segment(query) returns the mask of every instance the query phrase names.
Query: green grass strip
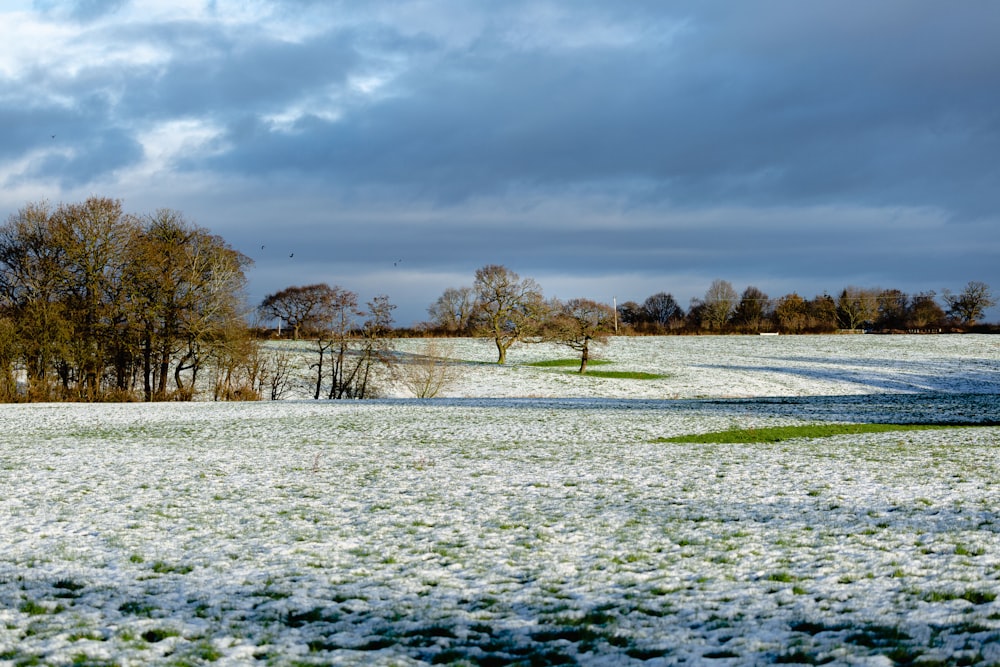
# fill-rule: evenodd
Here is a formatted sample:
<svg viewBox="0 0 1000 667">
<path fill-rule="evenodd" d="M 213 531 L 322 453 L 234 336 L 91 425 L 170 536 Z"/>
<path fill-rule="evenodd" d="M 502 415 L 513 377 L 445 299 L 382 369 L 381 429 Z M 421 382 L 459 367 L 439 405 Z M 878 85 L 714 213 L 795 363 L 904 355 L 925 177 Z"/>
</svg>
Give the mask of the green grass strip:
<svg viewBox="0 0 1000 667">
<path fill-rule="evenodd" d="M 738 443 L 774 443 L 797 438 L 817 438 L 830 437 L 839 435 L 953 428 L 958 425 L 946 424 L 898 424 L 876 423 L 854 423 L 850 424 L 824 423 L 761 428 L 735 429 L 706 433 L 657 438 L 654 442 L 671 443 L 694 443 L 715 444 Z"/>
</svg>

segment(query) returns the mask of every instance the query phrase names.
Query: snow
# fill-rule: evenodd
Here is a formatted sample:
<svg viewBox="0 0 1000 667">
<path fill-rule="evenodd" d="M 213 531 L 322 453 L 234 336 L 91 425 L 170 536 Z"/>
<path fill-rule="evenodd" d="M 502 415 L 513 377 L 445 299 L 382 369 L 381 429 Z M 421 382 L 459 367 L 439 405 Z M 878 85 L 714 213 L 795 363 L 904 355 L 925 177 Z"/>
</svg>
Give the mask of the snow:
<svg viewBox="0 0 1000 667">
<path fill-rule="evenodd" d="M 515 347 L 508 368 L 493 366 L 490 347 L 478 341 L 451 341 L 451 355 L 464 361 L 461 376 L 440 399 L 414 400 L 392 385 L 393 398 L 371 401 L 3 406 L 0 442 L 0 664 L 378 664 L 747 665 L 781 662 L 875 665 L 917 660 L 951 663 L 1000 662 L 1000 461 L 1000 426 L 794 440 L 773 445 L 656 444 L 655 438 L 724 428 L 820 421 L 1000 421 L 1000 344 L 981 336 L 616 338 L 602 353 L 616 369 L 664 373 L 664 380 L 611 380 L 522 365 L 526 361 L 569 356 L 556 348 Z M 420 341 L 398 341 L 401 354 L 421 350 Z"/>
</svg>

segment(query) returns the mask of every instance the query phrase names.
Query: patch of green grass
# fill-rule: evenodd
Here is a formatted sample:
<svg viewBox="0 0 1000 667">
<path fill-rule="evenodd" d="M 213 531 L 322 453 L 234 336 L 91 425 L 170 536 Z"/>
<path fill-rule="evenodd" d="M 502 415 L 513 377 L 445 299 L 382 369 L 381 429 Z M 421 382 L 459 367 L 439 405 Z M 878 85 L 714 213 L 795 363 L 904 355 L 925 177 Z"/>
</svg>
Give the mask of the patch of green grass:
<svg viewBox="0 0 1000 667">
<path fill-rule="evenodd" d="M 997 599 L 997 594 L 990 591 L 981 591 L 973 589 L 960 592 L 942 591 L 932 591 L 924 593 L 921 597 L 928 602 L 944 602 L 959 599 L 963 599 L 975 605 L 985 604 L 993 602 Z"/>
<path fill-rule="evenodd" d="M 19 611 L 30 616 L 37 616 L 52 613 L 59 613 L 65 609 L 60 604 L 53 609 L 32 600 L 27 600 L 18 606 Z"/>
<path fill-rule="evenodd" d="M 157 561 L 152 564 L 152 571 L 159 574 L 187 574 L 193 571 L 193 567 L 189 565 L 183 564 L 180 565 L 167 563 L 163 561 Z"/>
<path fill-rule="evenodd" d="M 558 359 L 548 360 L 526 363 L 526 366 L 549 368 L 550 367 L 579 367 L 581 363 L 580 358 Z M 613 363 L 607 360 L 592 359 L 588 361 L 588 366 L 595 365 L 603 365 Z"/>
<path fill-rule="evenodd" d="M 706 433 L 657 438 L 654 442 L 667 443 L 691 443 L 714 444 L 739 443 L 774 443 L 797 438 L 819 438 L 855 434 L 951 428 L 956 426 L 936 424 L 895 424 L 877 423 L 834 424 L 810 424 L 760 428 L 735 429 Z"/>
</svg>

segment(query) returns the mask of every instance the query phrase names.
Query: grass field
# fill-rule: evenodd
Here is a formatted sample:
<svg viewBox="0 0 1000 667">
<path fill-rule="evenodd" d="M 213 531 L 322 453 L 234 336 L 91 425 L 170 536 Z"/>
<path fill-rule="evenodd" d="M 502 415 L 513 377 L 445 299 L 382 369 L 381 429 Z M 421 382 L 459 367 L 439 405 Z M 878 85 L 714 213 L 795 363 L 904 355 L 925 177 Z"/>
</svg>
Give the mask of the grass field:
<svg viewBox="0 0 1000 667">
<path fill-rule="evenodd" d="M 882 423 L 998 421 L 996 349 L 988 338 L 933 340 L 909 344 L 909 376 L 887 364 L 884 346 L 861 356 L 856 342 L 846 362 L 822 348 L 837 342 L 816 338 L 814 394 L 770 392 L 782 378 L 752 378 L 764 361 L 746 354 L 752 340 L 708 340 L 715 371 L 697 357 L 665 367 L 642 350 L 626 354 L 627 340 L 606 354 L 616 367 L 633 365 L 671 377 L 650 381 L 590 380 L 527 365 L 498 369 L 471 358 L 473 372 L 496 380 L 483 390 L 521 396 L 453 396 L 440 400 L 387 399 L 378 401 L 4 406 L 0 444 L 0 664 L 6 665 L 263 665 L 586 664 L 590 665 L 905 664 L 1000 664 L 1000 427 L 797 434 L 780 442 L 702 444 L 656 440 L 719 431 Z M 579 396 L 567 379 L 587 383 L 632 382 L 636 396 Z M 934 390 L 829 393 L 849 376 L 859 388 L 917 380 Z M 651 383 L 668 395 L 727 385 L 712 396 L 645 398 Z M 799 356 L 809 340 L 789 342 Z M 692 385 L 695 370 L 709 376 Z"/>
</svg>

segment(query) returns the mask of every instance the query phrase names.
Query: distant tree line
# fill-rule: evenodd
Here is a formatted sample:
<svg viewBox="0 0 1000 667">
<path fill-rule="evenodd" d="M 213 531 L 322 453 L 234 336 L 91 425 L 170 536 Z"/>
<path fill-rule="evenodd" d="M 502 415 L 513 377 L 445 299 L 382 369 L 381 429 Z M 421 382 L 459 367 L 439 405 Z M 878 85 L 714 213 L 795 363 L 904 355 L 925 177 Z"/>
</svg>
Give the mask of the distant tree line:
<svg viewBox="0 0 1000 667">
<path fill-rule="evenodd" d="M 806 299 L 794 292 L 773 299 L 756 287 L 750 285 L 739 295 L 728 281 L 715 280 L 702 298 L 693 299 L 686 313 L 668 293 L 660 292 L 649 297 L 641 304 L 631 301 L 623 303 L 618 309 L 621 322 L 638 333 L 757 333 L 770 332 L 791 334 L 806 333 L 829 333 L 841 330 L 857 330 L 894 332 L 968 329 L 979 322 L 988 308 L 997 305 L 989 286 L 981 282 L 969 282 L 962 292 L 956 294 L 944 289 L 941 295 L 943 306 L 937 302 L 938 295 L 932 291 L 908 295 L 897 289 L 846 287 L 836 296 L 825 294 Z"/>
<path fill-rule="evenodd" d="M 45 203 L 32 203 L 11 216 L 0 229 L 0 400 L 160 400 L 189 398 L 201 370 L 211 366 L 215 398 L 239 398 L 250 389 L 254 353 L 242 297 L 249 259 L 203 228 L 189 223 L 176 211 L 160 210 L 144 217 L 126 214 L 119 200 L 91 196 L 85 202 L 51 207 Z"/>
<path fill-rule="evenodd" d="M 657 292 L 641 302 L 627 301 L 615 308 L 586 299 L 575 299 L 565 303 L 544 297 L 540 286 L 531 278 L 522 278 L 505 266 L 489 265 L 477 270 L 472 286 L 447 288 L 428 309 L 430 319 L 422 328 L 436 335 L 488 337 L 494 341 L 498 352 L 498 363 L 505 363 L 507 351 L 517 341 L 550 341 L 564 344 L 581 352 L 581 372 L 585 372 L 590 344 L 602 344 L 610 334 L 787 333 L 831 333 L 840 330 L 860 330 L 891 332 L 940 330 L 972 327 L 982 318 L 985 310 L 997 304 L 987 284 L 971 281 L 961 293 L 942 292 L 943 307 L 933 291 L 910 295 L 894 289 L 846 287 L 836 297 L 825 294 L 807 300 L 794 292 L 775 299 L 751 285 L 740 294 L 725 280 L 714 280 L 701 298 L 693 299 L 686 311 L 669 292 Z"/>
<path fill-rule="evenodd" d="M 250 327 L 255 315 L 278 323 L 287 337 L 309 339 L 314 351 L 312 392 L 315 399 L 367 398 L 382 393 L 378 383 L 394 376 L 392 303 L 382 294 L 360 308 L 357 293 L 324 283 L 289 287 L 266 297 L 254 310 L 246 307 L 244 290 L 250 259 L 169 208 L 140 216 L 125 213 L 119 200 L 92 196 L 84 202 L 53 207 L 44 202 L 28 204 L 0 226 L 0 400 L 191 400 L 197 387 L 207 387 L 215 400 L 278 398 L 289 388 L 291 359 L 283 354 L 265 356 L 257 338 L 263 331 Z M 985 282 L 970 282 L 960 293 L 906 295 L 898 290 L 846 287 L 838 294 L 805 299 L 794 293 L 773 299 L 752 285 L 738 295 L 730 283 L 718 279 L 685 311 L 667 291 L 653 294 L 640 303 L 629 300 L 616 308 L 588 298 L 546 299 L 539 284 L 501 265 L 486 265 L 476 271 L 470 286 L 448 288 L 428 309 L 430 320 L 418 328 L 422 334 L 483 337 L 493 342 L 501 365 L 515 343 L 547 341 L 564 345 L 580 356 L 580 372 L 585 373 L 593 346 L 605 344 L 612 334 L 717 333 L 824 333 L 844 329 L 899 331 L 971 327 L 997 302 Z M 440 359 L 429 359 L 424 372 L 411 368 L 397 379 L 426 395 L 446 375 Z"/>
</svg>

